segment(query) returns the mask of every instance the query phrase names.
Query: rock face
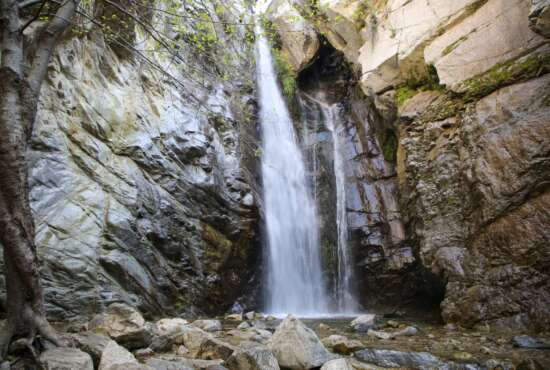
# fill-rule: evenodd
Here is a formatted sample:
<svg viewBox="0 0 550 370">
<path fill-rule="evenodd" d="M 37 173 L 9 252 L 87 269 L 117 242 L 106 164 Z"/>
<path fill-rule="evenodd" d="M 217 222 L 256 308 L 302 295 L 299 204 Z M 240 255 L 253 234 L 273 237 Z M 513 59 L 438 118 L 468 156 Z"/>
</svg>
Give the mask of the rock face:
<svg viewBox="0 0 550 370">
<path fill-rule="evenodd" d="M 331 358 L 329 354 L 319 339 L 313 331 L 305 326 L 301 321 L 294 317 L 288 316 L 277 328 L 269 342 L 268 347 L 273 353 L 282 368 L 297 369 L 309 369 L 321 366 Z"/>
<path fill-rule="evenodd" d="M 218 59 L 217 53 L 227 53 L 232 65 L 204 63 L 192 45 L 180 44 L 182 65 L 213 67 L 194 81 L 186 69 L 181 77 L 179 67 L 165 70 L 178 78 L 178 83 L 151 67 L 141 59 L 129 60 L 120 57 L 104 43 L 101 34 L 83 38 L 68 38 L 58 47 L 50 65 L 47 80 L 42 89 L 40 107 L 29 154 L 31 201 L 36 223 L 38 254 L 43 264 L 42 273 L 50 315 L 59 319 L 98 312 L 112 302 L 122 301 L 131 304 L 147 314 L 224 311 L 241 295 L 253 272 L 259 245 L 256 241 L 257 203 L 253 173 L 255 158 L 253 109 L 252 43 L 244 41 L 244 27 L 237 27 L 230 39 L 225 37 L 223 28 L 217 31 L 220 40 L 207 58 Z M 248 19 L 247 8 L 237 0 L 230 2 L 236 11 L 230 17 Z M 225 73 L 233 73 L 228 82 Z"/>
</svg>

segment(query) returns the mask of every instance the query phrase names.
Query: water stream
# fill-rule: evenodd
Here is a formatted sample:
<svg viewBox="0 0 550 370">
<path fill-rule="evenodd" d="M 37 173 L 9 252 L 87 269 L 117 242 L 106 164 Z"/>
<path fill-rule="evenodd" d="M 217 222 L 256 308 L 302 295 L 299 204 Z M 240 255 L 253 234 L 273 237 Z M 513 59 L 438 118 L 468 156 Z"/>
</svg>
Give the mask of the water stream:
<svg viewBox="0 0 550 370">
<path fill-rule="evenodd" d="M 267 236 L 266 276 L 267 280 L 266 293 L 266 311 L 271 314 L 282 315 L 289 313 L 304 317 L 325 315 L 329 313 L 329 306 L 324 282 L 322 277 L 319 241 L 319 232 L 315 204 L 307 184 L 306 171 L 303 157 L 298 144 L 292 121 L 278 84 L 269 44 L 257 29 L 256 60 L 257 77 L 262 135 L 262 159 L 261 168 L 263 183 L 264 208 Z"/>
</svg>

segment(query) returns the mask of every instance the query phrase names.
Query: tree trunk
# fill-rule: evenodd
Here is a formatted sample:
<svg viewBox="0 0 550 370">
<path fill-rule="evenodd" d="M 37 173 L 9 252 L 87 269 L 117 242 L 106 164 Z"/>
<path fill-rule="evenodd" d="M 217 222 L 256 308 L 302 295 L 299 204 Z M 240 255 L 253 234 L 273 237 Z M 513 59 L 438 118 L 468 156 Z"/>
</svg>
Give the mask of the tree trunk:
<svg viewBox="0 0 550 370">
<path fill-rule="evenodd" d="M 0 41 L 1 51 L 0 74 L 0 243 L 3 247 L 7 294 L 7 323 L 0 333 L 0 363 L 5 356 L 12 337 L 26 335 L 28 347 L 32 350 L 32 343 L 37 333 L 58 345 L 61 345 L 55 332 L 46 320 L 44 306 L 43 290 L 40 279 L 38 258 L 36 253 L 34 224 L 29 201 L 27 143 L 31 134 L 38 102 L 38 91 L 32 90 L 23 73 L 24 54 L 18 5 L 16 0 L 0 0 Z"/>
</svg>

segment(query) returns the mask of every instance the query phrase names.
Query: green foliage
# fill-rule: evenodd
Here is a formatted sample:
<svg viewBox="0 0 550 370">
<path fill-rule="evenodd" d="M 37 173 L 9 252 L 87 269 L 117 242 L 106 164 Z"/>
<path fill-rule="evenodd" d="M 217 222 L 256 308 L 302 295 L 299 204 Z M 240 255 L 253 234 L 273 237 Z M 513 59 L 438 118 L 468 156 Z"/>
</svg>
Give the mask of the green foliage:
<svg viewBox="0 0 550 370">
<path fill-rule="evenodd" d="M 284 53 L 282 53 L 280 49 L 274 48 L 273 50 L 273 54 L 275 65 L 277 72 L 282 88 L 283 92 L 286 97 L 290 99 L 294 96 L 297 86 L 296 78 L 297 74 L 289 61 Z"/>
<path fill-rule="evenodd" d="M 406 100 L 407 100 L 417 94 L 419 91 L 415 89 L 409 87 L 405 85 L 400 85 L 396 90 L 396 102 L 398 107 L 402 106 Z"/>
<path fill-rule="evenodd" d="M 396 87 L 396 102 L 398 107 L 403 105 L 405 101 L 412 97 L 421 91 L 435 90 L 440 91 L 445 89 L 444 86 L 440 85 L 437 71 L 433 65 L 429 65 L 422 71 L 417 71 L 416 73 L 412 73 L 404 83 Z"/>
<path fill-rule="evenodd" d="M 468 102 L 476 100 L 491 93 L 497 89 L 520 81 L 525 80 L 550 71 L 550 56 L 541 54 L 537 55 L 532 55 L 498 64 L 486 72 L 461 83 L 460 90 L 464 92 L 464 100 Z"/>
<path fill-rule="evenodd" d="M 382 152 L 385 160 L 389 162 L 395 162 L 397 157 L 397 153 L 398 141 L 395 134 L 390 130 L 386 130 L 381 136 L 380 140 L 382 148 Z"/>
</svg>

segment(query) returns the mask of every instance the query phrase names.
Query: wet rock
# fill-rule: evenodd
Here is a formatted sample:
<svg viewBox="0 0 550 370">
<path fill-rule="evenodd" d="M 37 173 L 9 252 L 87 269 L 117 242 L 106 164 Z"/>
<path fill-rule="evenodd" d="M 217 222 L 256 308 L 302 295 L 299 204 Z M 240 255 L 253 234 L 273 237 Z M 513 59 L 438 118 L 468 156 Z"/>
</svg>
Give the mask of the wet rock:
<svg viewBox="0 0 550 370">
<path fill-rule="evenodd" d="M 183 327 L 188 324 L 187 320 L 179 318 L 167 318 L 158 320 L 155 324 L 154 330 L 154 334 L 161 336 L 177 334 L 181 333 L 183 331 Z"/>
<path fill-rule="evenodd" d="M 383 367 L 391 367 L 398 368 L 402 367 L 419 369 L 428 368 L 436 368 L 443 365 L 443 364 L 438 358 L 431 354 L 426 352 L 408 352 L 392 350 L 367 348 L 354 353 L 354 356 L 361 361 Z"/>
<path fill-rule="evenodd" d="M 99 366 L 100 359 L 104 349 L 111 340 L 110 338 L 104 335 L 99 334 L 92 332 L 84 332 L 76 334 L 71 335 L 77 347 L 81 350 L 89 354 L 92 358 L 93 362 L 96 367 Z"/>
<path fill-rule="evenodd" d="M 305 326 L 302 322 L 289 314 L 277 328 L 271 339 L 269 340 L 268 347 L 274 354 L 280 366 L 284 368 L 295 369 L 309 369 L 320 366 L 332 358 L 331 356 L 313 331 Z"/>
<path fill-rule="evenodd" d="M 550 343 L 544 342 L 543 340 L 529 336 L 525 335 L 521 335 L 519 336 L 515 336 L 512 338 L 512 342 L 515 347 L 534 349 L 550 349 Z"/>
<path fill-rule="evenodd" d="M 214 338 L 210 338 L 203 341 L 201 345 L 197 354 L 197 358 L 198 357 L 205 360 L 211 360 L 220 359 L 227 360 L 236 349 L 237 348 L 230 344 L 218 339 Z"/>
<path fill-rule="evenodd" d="M 192 323 L 192 325 L 201 329 L 207 332 L 212 332 L 221 331 L 222 329 L 222 325 L 220 321 L 218 320 L 197 320 Z"/>
<path fill-rule="evenodd" d="M 356 340 L 351 340 L 344 336 L 340 335 L 330 335 L 330 336 L 322 339 L 322 343 L 330 350 L 336 353 L 345 354 L 350 354 L 360 349 L 364 348 L 364 346 L 360 341 Z"/>
<path fill-rule="evenodd" d="M 125 304 L 119 303 L 114 303 L 108 307 L 104 313 L 97 315 L 90 321 L 89 326 L 90 330 L 98 333 L 102 333 L 107 335 L 118 343 L 130 349 L 135 349 L 147 347 L 151 340 L 151 328 L 146 323 L 142 315 L 135 309 Z"/>
<path fill-rule="evenodd" d="M 70 348 L 55 348 L 46 351 L 41 354 L 39 360 L 40 365 L 42 366 L 44 370 L 94 370 L 94 365 L 90 355 L 78 349 Z"/>
<path fill-rule="evenodd" d="M 336 359 L 326 362 L 321 368 L 321 370 L 354 370 L 354 368 L 352 365 L 351 361 L 348 359 Z"/>
<path fill-rule="evenodd" d="M 136 365 L 139 363 L 134 356 L 126 349 L 115 342 L 111 340 L 105 347 L 102 354 L 98 370 L 115 370 L 119 365 L 121 369 L 125 366 Z"/>
<path fill-rule="evenodd" d="M 370 329 L 372 329 L 375 325 L 375 321 L 376 315 L 372 314 L 366 314 L 358 317 L 353 320 L 350 325 L 353 329 L 354 330 L 358 332 L 366 332 Z"/>
<path fill-rule="evenodd" d="M 381 339 L 392 339 L 401 336 L 412 336 L 417 334 L 419 330 L 415 327 L 409 326 L 399 330 L 394 331 L 390 332 L 373 330 L 368 330 L 367 335 Z"/>
<path fill-rule="evenodd" d="M 240 348 L 233 352 L 226 362 L 226 366 L 231 370 L 279 370 L 279 365 L 276 358 L 271 351 L 264 347 L 260 346 L 248 346 L 244 348 Z"/>
</svg>

